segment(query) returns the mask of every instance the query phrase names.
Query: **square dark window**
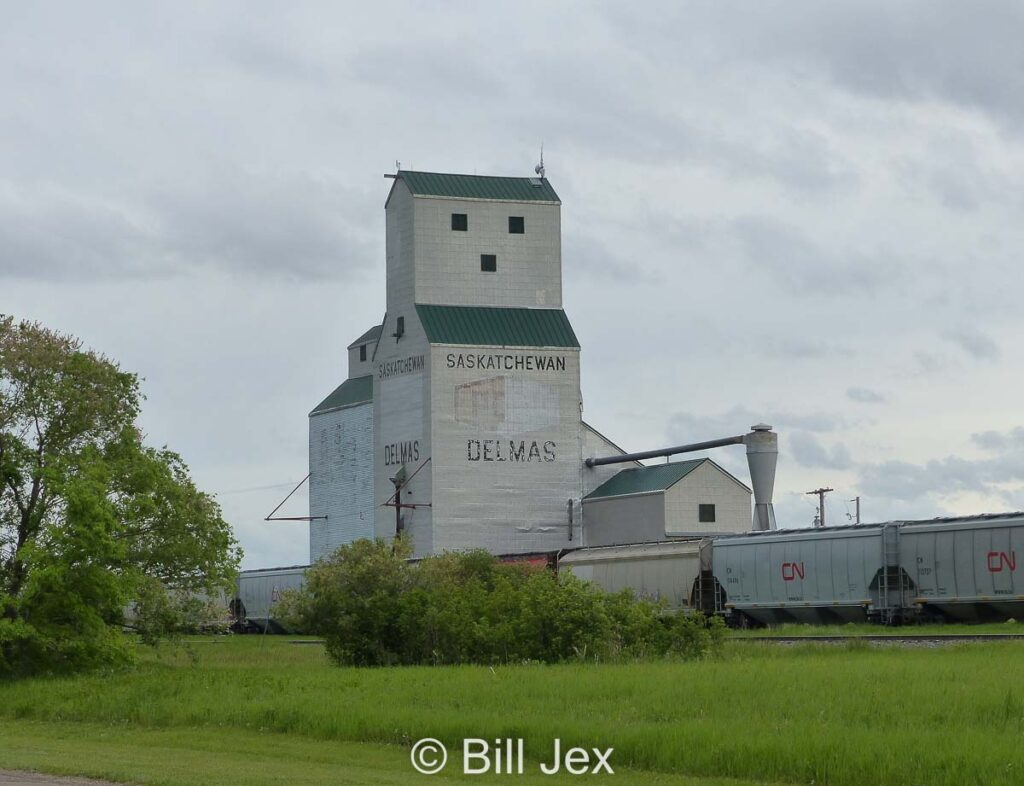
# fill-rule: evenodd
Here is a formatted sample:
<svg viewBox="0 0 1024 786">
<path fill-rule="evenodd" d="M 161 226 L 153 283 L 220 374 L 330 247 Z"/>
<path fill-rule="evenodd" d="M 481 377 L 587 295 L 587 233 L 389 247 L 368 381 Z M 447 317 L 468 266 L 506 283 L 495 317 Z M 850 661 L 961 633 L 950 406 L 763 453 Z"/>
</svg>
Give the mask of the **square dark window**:
<svg viewBox="0 0 1024 786">
<path fill-rule="evenodd" d="M 361 362 L 365 362 L 367 358 L 367 349 L 365 344 L 359 346 L 360 352 L 360 356 L 359 358 Z"/>
<path fill-rule="evenodd" d="M 451 229 L 454 231 L 468 231 L 468 218 L 467 214 L 455 213 L 451 213 Z"/>
<path fill-rule="evenodd" d="M 716 520 L 715 504 L 699 504 L 699 522 L 704 523 L 714 523 Z"/>
<path fill-rule="evenodd" d="M 508 219 L 508 232 L 511 234 L 524 234 L 525 230 L 525 226 L 524 217 L 520 216 L 510 216 Z"/>
<path fill-rule="evenodd" d="M 481 254 L 480 260 L 481 262 L 481 272 L 496 272 L 497 266 L 496 259 L 496 255 L 492 254 Z"/>
<path fill-rule="evenodd" d="M 405 321 L 404 316 L 398 316 L 396 322 L 396 330 L 395 334 L 396 339 L 400 338 L 404 335 L 405 331 Z"/>
</svg>

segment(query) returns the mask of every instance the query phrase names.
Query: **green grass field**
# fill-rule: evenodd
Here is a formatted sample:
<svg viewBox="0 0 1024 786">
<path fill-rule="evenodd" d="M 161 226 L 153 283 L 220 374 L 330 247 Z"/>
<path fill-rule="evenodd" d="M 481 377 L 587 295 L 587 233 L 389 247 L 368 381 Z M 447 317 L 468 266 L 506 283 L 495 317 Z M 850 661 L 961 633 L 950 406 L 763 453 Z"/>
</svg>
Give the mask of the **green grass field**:
<svg viewBox="0 0 1024 786">
<path fill-rule="evenodd" d="M 1012 622 L 976 624 L 932 624 L 910 625 L 903 627 L 891 627 L 868 623 L 832 625 L 784 624 L 770 627 L 730 630 L 728 634 L 731 638 L 813 636 L 924 636 L 937 634 L 948 635 L 972 635 L 1001 634 L 1024 635 L 1024 623 Z"/>
<path fill-rule="evenodd" d="M 437 737 L 454 749 L 466 738 L 523 737 L 533 762 L 547 756 L 553 738 L 585 747 L 614 747 L 615 783 L 739 784 L 748 782 L 911 785 L 1020 784 L 1024 773 L 1024 643 L 1007 642 L 906 649 L 875 648 L 861 642 L 838 646 L 731 643 L 723 659 L 705 662 L 537 666 L 341 669 L 328 665 L 320 646 L 291 644 L 283 638 L 208 639 L 190 649 L 150 656 L 131 674 L 27 681 L 0 686 L 0 767 L 29 768 L 159 784 L 423 783 L 408 761 L 409 744 L 422 737 Z M 456 756 L 443 777 L 459 769 Z M 542 778 L 549 783 L 571 778 Z"/>
</svg>

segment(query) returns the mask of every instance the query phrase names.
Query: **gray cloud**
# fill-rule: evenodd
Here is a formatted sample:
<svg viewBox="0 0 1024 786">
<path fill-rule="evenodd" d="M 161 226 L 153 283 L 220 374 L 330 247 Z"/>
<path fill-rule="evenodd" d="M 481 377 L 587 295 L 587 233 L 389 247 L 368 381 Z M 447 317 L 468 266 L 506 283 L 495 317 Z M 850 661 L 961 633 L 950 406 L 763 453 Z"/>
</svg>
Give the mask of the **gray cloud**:
<svg viewBox="0 0 1024 786">
<path fill-rule="evenodd" d="M 887 399 L 886 396 L 874 390 L 863 387 L 849 387 L 846 392 L 847 397 L 851 400 L 859 403 L 876 404 L 886 403 Z"/>
<path fill-rule="evenodd" d="M 826 448 L 813 434 L 802 431 L 796 431 L 782 438 L 784 445 L 789 451 L 796 462 L 802 466 L 817 469 L 827 469 L 844 470 L 849 469 L 854 465 L 847 447 L 841 443 L 834 444 L 830 449 Z"/>
<path fill-rule="evenodd" d="M 947 366 L 947 360 L 943 355 L 923 350 L 915 350 L 912 355 L 916 373 L 920 375 L 932 375 L 940 373 L 946 370 Z"/>
<path fill-rule="evenodd" d="M 814 340 L 795 337 L 769 337 L 757 340 L 757 349 L 772 357 L 791 360 L 816 360 L 834 357 L 852 358 L 856 353 L 851 348 L 820 340 Z"/>
<path fill-rule="evenodd" d="M 1000 352 L 996 343 L 989 337 L 975 330 L 964 328 L 946 331 L 941 336 L 947 341 L 953 343 L 972 357 L 978 360 L 993 361 L 999 358 Z"/>
<path fill-rule="evenodd" d="M 837 251 L 819 246 L 798 228 L 766 216 L 743 216 L 730 222 L 729 234 L 739 245 L 748 270 L 759 276 L 766 277 L 795 292 L 827 294 L 832 296 L 853 294 L 872 295 L 901 278 L 903 264 L 899 259 L 880 255 L 867 255 L 862 250 Z"/>
<path fill-rule="evenodd" d="M 627 259 L 613 252 L 607 246 L 596 241 L 592 236 L 583 233 L 563 234 L 563 259 L 564 271 L 567 276 L 592 277 L 608 280 L 620 285 L 654 285 L 664 281 L 660 271 L 652 269 L 648 261 L 641 259 Z"/>
<path fill-rule="evenodd" d="M 954 456 L 931 460 L 923 464 L 914 464 L 897 460 L 859 466 L 858 487 L 865 495 L 878 498 L 908 501 L 943 498 L 961 492 L 974 492 L 1005 500 L 1020 494 L 1020 490 L 1002 488 L 1003 484 L 1017 484 L 1024 481 L 1024 453 L 1012 456 L 1002 456 L 998 459 L 972 460 Z"/>
<path fill-rule="evenodd" d="M 0 192 L 0 278 L 82 279 L 96 277 L 167 275 L 173 271 L 169 260 L 153 253 L 153 231 L 151 216 L 130 202 L 117 202 L 92 194 L 74 193 L 62 188 L 9 185 Z"/>
<path fill-rule="evenodd" d="M 317 280 L 345 280 L 379 260 L 380 239 L 372 229 L 372 203 L 365 195 L 319 176 L 297 175 L 284 178 L 234 172 L 224 172 L 196 183 L 182 183 L 148 195 L 120 195 L 115 201 L 93 190 L 74 193 L 44 188 L 10 189 L 0 200 L 0 276 L 54 280 L 83 280 L 163 277 L 196 271 L 265 275 Z"/>
<path fill-rule="evenodd" d="M 661 33 L 667 39 L 681 29 L 696 40 L 716 27 L 729 29 L 729 42 L 722 47 L 697 49 L 700 59 L 726 67 L 749 62 L 770 63 L 797 78 L 826 78 L 839 88 L 883 101 L 941 101 L 986 113 L 1015 126 L 1023 117 L 1018 97 L 1024 87 L 1024 57 L 1019 46 L 1019 32 L 1024 26 L 1024 9 L 1014 2 L 987 3 L 982 14 L 976 8 L 953 2 L 906 2 L 895 5 L 878 0 L 855 3 L 776 2 L 759 3 L 738 17 L 729 6 L 675 6 L 662 9 L 657 30 L 652 30 L 644 18 L 623 26 L 636 38 Z M 679 46 L 664 49 L 670 53 L 686 52 L 693 47 Z"/>
<path fill-rule="evenodd" d="M 985 450 L 995 452 L 1003 452 L 1013 450 L 1024 450 L 1024 427 L 1018 426 L 1006 432 L 998 432 L 993 430 L 972 434 L 971 441 Z"/>
<path fill-rule="evenodd" d="M 674 439 L 700 441 L 746 433 L 751 425 L 761 422 L 766 422 L 779 432 L 797 430 L 816 433 L 828 433 L 847 425 L 841 416 L 825 413 L 796 413 L 767 409 L 759 413 L 741 405 L 722 413 L 705 415 L 695 415 L 688 413 L 675 413 L 669 418 L 667 431 Z"/>
</svg>

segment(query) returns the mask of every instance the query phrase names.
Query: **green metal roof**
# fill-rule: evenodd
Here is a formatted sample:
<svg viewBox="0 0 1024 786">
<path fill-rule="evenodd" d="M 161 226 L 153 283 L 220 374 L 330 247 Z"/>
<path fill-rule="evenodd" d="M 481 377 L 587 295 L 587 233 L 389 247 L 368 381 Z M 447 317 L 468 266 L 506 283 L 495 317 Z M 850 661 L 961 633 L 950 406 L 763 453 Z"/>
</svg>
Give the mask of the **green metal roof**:
<svg viewBox="0 0 1024 786">
<path fill-rule="evenodd" d="M 348 350 L 363 344 L 377 341 L 382 330 L 383 325 L 376 325 L 368 330 L 348 346 Z"/>
<path fill-rule="evenodd" d="M 371 374 L 366 376 L 349 379 L 344 382 L 338 387 L 311 412 L 310 416 L 353 405 L 370 402 L 373 398 L 373 379 Z"/>
<path fill-rule="evenodd" d="M 414 195 L 456 198 L 560 203 L 559 198 L 547 179 L 450 174 L 408 171 L 398 171 L 397 178 L 403 180 Z"/>
<path fill-rule="evenodd" d="M 703 463 L 710 460 L 705 458 L 665 464 L 625 469 L 615 475 L 585 497 L 587 500 L 633 494 L 663 491 L 668 489 Z"/>
<path fill-rule="evenodd" d="M 416 304 L 417 312 L 430 342 L 444 344 L 525 347 L 554 347 L 579 348 L 579 343 L 564 311 L 560 309 L 544 309 L 424 305 Z"/>
</svg>

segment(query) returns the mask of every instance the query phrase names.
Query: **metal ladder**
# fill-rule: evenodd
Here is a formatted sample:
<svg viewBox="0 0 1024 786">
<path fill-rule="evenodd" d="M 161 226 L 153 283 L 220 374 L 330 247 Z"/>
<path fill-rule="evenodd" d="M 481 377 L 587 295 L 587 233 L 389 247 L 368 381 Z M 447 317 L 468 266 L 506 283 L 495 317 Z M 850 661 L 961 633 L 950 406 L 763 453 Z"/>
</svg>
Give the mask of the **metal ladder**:
<svg viewBox="0 0 1024 786">
<path fill-rule="evenodd" d="M 899 527 L 891 524 L 883 527 L 882 558 L 883 567 L 879 575 L 878 593 L 880 620 L 887 624 L 892 623 L 904 606 L 904 590 L 899 561 L 900 552 L 899 545 Z"/>
<path fill-rule="evenodd" d="M 722 587 L 709 571 L 702 571 L 696 582 L 696 594 L 694 608 L 698 611 L 703 611 L 708 614 L 720 613 L 723 609 Z"/>
</svg>

